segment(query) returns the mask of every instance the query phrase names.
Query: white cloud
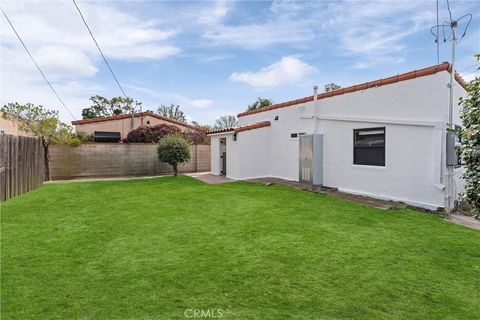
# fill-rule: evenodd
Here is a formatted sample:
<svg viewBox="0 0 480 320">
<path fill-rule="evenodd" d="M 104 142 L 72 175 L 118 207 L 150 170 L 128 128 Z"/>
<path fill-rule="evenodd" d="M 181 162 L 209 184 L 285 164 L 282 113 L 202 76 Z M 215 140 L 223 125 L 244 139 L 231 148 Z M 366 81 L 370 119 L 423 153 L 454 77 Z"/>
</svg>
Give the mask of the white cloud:
<svg viewBox="0 0 480 320">
<path fill-rule="evenodd" d="M 95 94 L 119 94 L 117 89 L 105 91 L 104 86 L 92 81 L 100 69 L 105 73 L 105 67 L 100 55 L 74 6 L 70 1 L 60 2 L 11 1 L 1 4 L 23 40 L 47 77 L 70 109 L 78 118 L 83 107 L 89 103 L 88 98 Z M 107 58 L 121 60 L 144 59 L 159 60 L 182 51 L 171 41 L 179 32 L 170 26 L 161 27 L 159 21 L 137 17 L 129 11 L 123 11 L 112 3 L 102 2 L 91 3 L 80 0 L 79 5 L 96 38 Z M 3 17 L 0 22 L 0 95 L 3 101 L 31 102 L 58 109 L 64 121 L 71 121 L 70 117 L 50 90 L 6 21 Z M 111 88 L 115 86 L 112 79 L 103 80 L 95 79 L 109 84 L 105 88 Z M 113 68 L 121 77 L 122 70 Z"/>
<path fill-rule="evenodd" d="M 198 109 L 204 109 L 209 107 L 213 104 L 213 100 L 207 99 L 194 99 L 196 100 L 192 100 L 187 103 L 190 107 Z"/>
<path fill-rule="evenodd" d="M 248 83 L 250 86 L 263 88 L 268 87 L 272 87 L 287 83 L 291 83 L 300 81 L 307 75 L 312 73 L 316 70 L 314 67 L 302 61 L 298 58 L 293 56 L 282 57 L 281 60 L 261 69 L 259 72 L 246 72 L 234 73 L 228 78 L 232 81 Z"/>
<path fill-rule="evenodd" d="M 302 22 L 283 23 L 280 21 L 271 21 L 266 23 L 234 26 L 220 26 L 213 30 L 206 31 L 203 35 L 204 38 L 212 41 L 216 44 L 221 44 L 238 46 L 253 49 L 266 47 L 277 44 L 289 44 L 302 42 L 310 40 L 315 36 L 311 29 L 305 27 Z"/>
<path fill-rule="evenodd" d="M 193 99 L 180 94 L 164 92 L 157 91 L 147 88 L 140 86 L 130 84 L 125 87 L 131 90 L 145 94 L 155 99 L 155 105 L 149 107 L 155 107 L 161 104 L 167 105 L 172 104 L 179 105 L 183 108 L 192 109 L 205 109 L 210 107 L 213 105 L 214 101 L 210 99 L 202 98 Z"/>
<path fill-rule="evenodd" d="M 40 64 L 43 71 L 53 77 L 58 77 L 64 74 L 67 74 L 71 76 L 76 76 L 89 77 L 94 75 L 99 71 L 85 53 L 77 49 L 64 46 L 44 46 L 37 49 L 34 55 L 37 61 Z"/>
<path fill-rule="evenodd" d="M 350 1 L 332 3 L 325 12 L 330 18 L 324 20 L 322 27 L 323 31 L 335 36 L 334 40 L 343 50 L 344 55 L 356 56 L 360 59 L 353 67 L 360 68 L 367 68 L 373 65 L 404 62 L 403 52 L 406 47 L 406 39 L 410 36 L 421 30 L 428 32 L 430 25 L 434 23 L 435 17 L 429 2 L 415 1 Z"/>
<path fill-rule="evenodd" d="M 213 2 L 213 6 L 205 10 L 201 10 L 197 15 L 199 17 L 198 20 L 201 24 L 214 25 L 220 23 L 228 14 L 231 10 L 233 6 L 234 2 L 225 0 L 218 0 Z"/>
</svg>

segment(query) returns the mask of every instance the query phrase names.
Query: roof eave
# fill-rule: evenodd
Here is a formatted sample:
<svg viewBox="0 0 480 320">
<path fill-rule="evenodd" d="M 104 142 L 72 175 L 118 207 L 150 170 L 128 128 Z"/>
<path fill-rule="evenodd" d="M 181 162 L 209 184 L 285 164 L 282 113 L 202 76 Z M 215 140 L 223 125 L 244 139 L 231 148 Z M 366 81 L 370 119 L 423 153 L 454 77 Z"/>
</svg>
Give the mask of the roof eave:
<svg viewBox="0 0 480 320">
<path fill-rule="evenodd" d="M 444 62 L 444 63 L 417 70 L 415 70 L 394 76 L 354 85 L 325 93 L 318 94 L 316 99 L 322 99 L 350 93 L 367 89 L 386 85 L 421 77 L 432 75 L 444 71 L 452 72 L 449 62 Z M 237 117 L 241 117 L 259 113 L 296 105 L 313 101 L 313 95 L 302 98 L 288 101 L 259 109 L 244 112 L 237 114 Z M 455 73 L 455 79 L 461 86 L 465 88 L 466 83 L 456 71 Z"/>
</svg>

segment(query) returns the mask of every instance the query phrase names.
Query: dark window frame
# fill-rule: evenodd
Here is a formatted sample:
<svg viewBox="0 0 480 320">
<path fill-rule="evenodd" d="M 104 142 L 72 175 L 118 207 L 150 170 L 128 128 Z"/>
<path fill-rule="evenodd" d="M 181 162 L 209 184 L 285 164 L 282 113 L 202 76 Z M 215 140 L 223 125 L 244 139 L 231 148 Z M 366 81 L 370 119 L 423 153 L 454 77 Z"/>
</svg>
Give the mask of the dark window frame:
<svg viewBox="0 0 480 320">
<path fill-rule="evenodd" d="M 386 127 L 374 127 L 372 128 L 362 128 L 353 130 L 353 165 L 371 166 L 386 167 Z M 357 133 L 368 131 L 383 130 L 383 146 L 357 146 L 356 141 Z M 379 161 L 374 162 L 372 161 L 369 162 L 363 161 L 362 162 L 357 159 L 357 148 L 374 148 L 376 149 L 383 148 L 383 158 Z"/>
</svg>

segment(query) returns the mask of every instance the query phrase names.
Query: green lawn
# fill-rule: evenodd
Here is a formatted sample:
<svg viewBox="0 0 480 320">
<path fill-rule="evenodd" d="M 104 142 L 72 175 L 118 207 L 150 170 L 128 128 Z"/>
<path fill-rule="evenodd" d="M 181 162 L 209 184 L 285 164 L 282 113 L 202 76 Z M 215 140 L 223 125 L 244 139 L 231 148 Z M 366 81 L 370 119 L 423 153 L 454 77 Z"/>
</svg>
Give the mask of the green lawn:
<svg viewBox="0 0 480 320">
<path fill-rule="evenodd" d="M 384 211 L 321 195 L 283 187 L 238 182 L 212 186 L 182 176 L 140 180 L 48 184 L 41 188 L 1 204 L 1 319 L 185 319 L 185 309 L 221 309 L 222 319 L 478 319 L 480 315 L 480 232 L 448 223 L 436 216 L 411 210 Z"/>
</svg>

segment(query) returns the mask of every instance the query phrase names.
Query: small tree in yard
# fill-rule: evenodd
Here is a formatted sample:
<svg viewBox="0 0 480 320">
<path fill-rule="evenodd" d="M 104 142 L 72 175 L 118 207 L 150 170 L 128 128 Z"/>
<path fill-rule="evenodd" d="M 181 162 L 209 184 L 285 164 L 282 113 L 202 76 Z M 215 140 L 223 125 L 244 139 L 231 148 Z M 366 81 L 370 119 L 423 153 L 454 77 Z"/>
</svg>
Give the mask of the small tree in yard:
<svg viewBox="0 0 480 320">
<path fill-rule="evenodd" d="M 170 133 L 163 137 L 160 141 L 157 150 L 159 161 L 168 163 L 173 166 L 174 176 L 178 176 L 178 164 L 186 162 L 190 159 L 190 144 L 182 135 L 174 133 Z"/>
<path fill-rule="evenodd" d="M 49 158 L 49 146 L 53 144 L 62 144 L 72 146 L 77 146 L 82 142 L 73 132 L 72 128 L 59 120 L 58 111 L 49 110 L 40 105 L 36 106 L 30 103 L 25 104 L 13 103 L 9 103 L 1 108 L 4 118 L 15 120 L 18 124 L 20 129 L 36 137 L 41 138 L 44 150 L 45 174 L 45 179 L 50 181 Z"/>
<path fill-rule="evenodd" d="M 480 78 L 477 77 L 466 85 L 467 97 L 461 100 L 462 110 L 461 116 L 463 127 L 456 133 L 460 135 L 462 141 L 460 151 L 462 165 L 466 168 L 463 177 L 466 183 L 465 190 L 465 194 L 468 201 L 473 206 L 473 213 L 476 218 L 480 218 Z M 480 60 L 480 55 L 476 55 L 477 60 Z"/>
</svg>

